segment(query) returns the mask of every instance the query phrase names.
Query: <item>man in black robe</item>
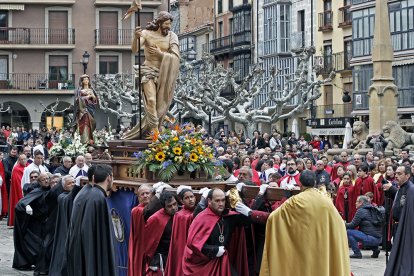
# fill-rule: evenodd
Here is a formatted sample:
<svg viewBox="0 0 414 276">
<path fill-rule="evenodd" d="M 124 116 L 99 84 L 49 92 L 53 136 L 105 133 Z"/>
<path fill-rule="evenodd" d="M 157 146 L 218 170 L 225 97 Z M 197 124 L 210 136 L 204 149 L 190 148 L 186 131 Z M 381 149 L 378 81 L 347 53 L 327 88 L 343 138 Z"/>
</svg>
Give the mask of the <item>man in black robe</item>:
<svg viewBox="0 0 414 276">
<path fill-rule="evenodd" d="M 18 151 L 17 147 L 13 146 L 14 147 L 11 147 L 9 154 L 6 158 L 2 160 L 4 168 L 5 176 L 5 182 L 7 189 L 7 194 L 10 195 L 10 191 L 11 175 L 13 168 L 18 158 Z"/>
<path fill-rule="evenodd" d="M 51 262 L 50 260 L 49 275 L 60 276 L 67 275 L 67 270 L 66 247 L 68 231 L 69 226 L 70 222 L 73 205 L 74 200 L 79 192 L 82 188 L 80 181 L 82 177 L 78 177 L 76 180 L 76 184 L 70 191 L 66 191 L 58 197 L 58 211 L 53 248 Z M 95 166 L 91 166 L 88 171 L 88 179 L 90 184 L 92 183 Z M 89 184 L 87 184 L 87 186 L 92 186 Z"/>
<path fill-rule="evenodd" d="M 391 209 L 391 213 L 393 222 L 392 228 L 392 236 L 394 237 L 396 233 L 399 226 L 399 223 L 403 208 L 406 202 L 407 192 L 410 186 L 414 185 L 410 180 L 411 174 L 411 167 L 402 165 L 398 167 L 395 174 L 396 178 L 399 188 L 395 187 L 390 183 L 384 184 L 383 187 L 386 196 L 391 198 L 393 200 L 393 204 Z"/>
<path fill-rule="evenodd" d="M 68 235 L 67 260 L 67 267 L 68 275 L 75 275 L 92 276 L 96 275 L 105 276 L 116 275 L 116 271 L 115 252 L 113 240 L 113 228 L 106 200 L 106 192 L 112 190 L 112 169 L 107 165 L 97 164 L 93 177 L 95 182 L 94 186 L 86 185 L 78 194 L 74 201 Z"/>
<path fill-rule="evenodd" d="M 41 261 L 42 260 L 41 253 L 43 246 L 44 239 L 50 229 L 48 221 L 50 213 L 53 209 L 59 195 L 59 194 L 63 192 L 63 185 L 57 185 L 51 189 L 49 182 L 46 178 L 45 181 L 39 181 L 40 187 L 36 188 L 20 200 L 16 206 L 15 210 L 14 235 L 14 242 L 15 250 L 13 262 L 13 268 L 24 270 L 32 269 L 32 265 L 36 265 L 35 272 L 37 275 L 43 267 Z M 44 174 L 40 174 L 39 178 L 48 177 Z"/>
<path fill-rule="evenodd" d="M 390 256 L 390 259 L 387 265 L 384 276 L 397 276 L 414 275 L 414 255 L 412 251 L 414 247 L 414 185 L 409 181 L 411 174 L 410 166 L 398 166 L 396 173 L 396 177 L 400 187 L 396 198 L 399 202 L 399 207 L 401 207 L 401 212 L 399 217 L 397 230 L 395 236 Z M 400 182 L 407 183 L 400 186 Z M 397 196 L 401 193 L 404 192 L 402 196 Z M 405 185 L 404 191 L 402 190 Z"/>
</svg>

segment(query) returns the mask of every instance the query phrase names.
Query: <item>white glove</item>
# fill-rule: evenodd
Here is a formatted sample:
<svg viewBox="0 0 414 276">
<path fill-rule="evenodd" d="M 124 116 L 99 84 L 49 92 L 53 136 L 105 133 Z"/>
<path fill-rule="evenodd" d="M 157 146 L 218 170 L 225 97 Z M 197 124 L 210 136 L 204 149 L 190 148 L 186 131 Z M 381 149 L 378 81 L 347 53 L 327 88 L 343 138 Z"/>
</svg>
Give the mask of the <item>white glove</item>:
<svg viewBox="0 0 414 276">
<path fill-rule="evenodd" d="M 245 184 L 241 182 L 242 183 L 237 183 L 236 186 L 237 189 L 240 193 L 242 190 L 243 186 L 245 186 Z"/>
<path fill-rule="evenodd" d="M 158 182 L 151 187 L 155 190 L 157 190 L 157 188 L 165 184 L 164 182 Z"/>
<path fill-rule="evenodd" d="M 269 185 L 267 184 L 262 184 L 259 189 L 259 195 L 264 195 Z"/>
<path fill-rule="evenodd" d="M 203 194 L 204 192 L 205 191 L 210 189 L 206 187 L 203 188 L 199 190 L 199 194 Z"/>
<path fill-rule="evenodd" d="M 216 255 L 216 257 L 220 257 L 224 255 L 225 251 L 225 250 L 224 246 L 219 246 L 219 249 Z"/>
<path fill-rule="evenodd" d="M 30 205 L 27 205 L 26 208 L 26 213 L 29 215 L 33 215 L 33 210 Z"/>
<path fill-rule="evenodd" d="M 191 186 L 181 185 L 177 188 L 177 195 L 181 193 L 180 192 L 184 189 L 187 189 L 192 190 L 192 187 Z"/>
<path fill-rule="evenodd" d="M 77 177 L 76 177 L 75 181 L 75 185 L 78 186 L 80 186 L 80 181 L 82 177 L 83 176 L 79 176 Z"/>
<path fill-rule="evenodd" d="M 236 209 L 235 207 L 236 212 L 237 212 L 244 215 L 245 216 L 249 216 L 249 212 L 252 210 L 244 204 L 240 202 L 237 202 L 236 205 Z"/>
<path fill-rule="evenodd" d="M 208 188 L 204 188 L 202 189 L 200 190 L 201 193 L 201 190 L 203 190 L 203 191 L 202 194 L 202 198 L 207 199 L 208 195 L 208 194 L 210 191 L 210 189 Z M 203 189 L 206 189 L 204 190 Z"/>
<path fill-rule="evenodd" d="M 159 186 L 156 190 L 156 196 L 159 198 L 161 194 L 165 188 L 173 188 L 169 185 L 164 183 L 163 185 Z"/>
<path fill-rule="evenodd" d="M 282 163 L 280 166 L 280 170 L 282 170 L 283 171 L 286 167 L 286 163 Z"/>
</svg>

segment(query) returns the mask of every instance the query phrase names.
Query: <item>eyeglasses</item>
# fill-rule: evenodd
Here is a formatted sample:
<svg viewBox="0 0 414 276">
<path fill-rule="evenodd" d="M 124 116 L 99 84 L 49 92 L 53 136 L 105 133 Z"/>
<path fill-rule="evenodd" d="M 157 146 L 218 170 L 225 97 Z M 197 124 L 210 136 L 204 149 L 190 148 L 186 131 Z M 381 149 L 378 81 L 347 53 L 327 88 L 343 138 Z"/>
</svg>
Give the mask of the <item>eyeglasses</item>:
<svg viewBox="0 0 414 276">
<path fill-rule="evenodd" d="M 297 164 L 294 163 L 287 163 L 287 166 L 293 166 Z"/>
<path fill-rule="evenodd" d="M 30 179 L 34 179 L 38 178 L 38 176 L 31 176 Z"/>
</svg>

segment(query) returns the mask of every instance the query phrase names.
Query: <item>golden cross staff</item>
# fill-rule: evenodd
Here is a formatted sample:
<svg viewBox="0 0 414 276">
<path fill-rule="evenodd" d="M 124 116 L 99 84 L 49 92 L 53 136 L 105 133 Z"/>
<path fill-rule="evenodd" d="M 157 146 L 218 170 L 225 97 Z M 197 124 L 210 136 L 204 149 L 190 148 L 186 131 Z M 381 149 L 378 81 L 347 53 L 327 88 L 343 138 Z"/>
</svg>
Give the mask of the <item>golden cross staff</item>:
<svg viewBox="0 0 414 276">
<path fill-rule="evenodd" d="M 138 80 L 138 95 L 139 115 L 139 123 L 140 135 L 140 139 L 142 139 L 142 122 L 141 115 L 142 113 L 141 100 L 141 57 L 140 40 L 138 43 L 138 75 L 139 73 Z M 123 20 L 128 19 L 132 14 L 136 12 L 137 14 L 137 21 L 139 25 L 140 23 L 140 10 L 142 9 L 141 0 L 133 0 L 131 5 L 130 7 L 124 15 L 122 19 Z"/>
</svg>

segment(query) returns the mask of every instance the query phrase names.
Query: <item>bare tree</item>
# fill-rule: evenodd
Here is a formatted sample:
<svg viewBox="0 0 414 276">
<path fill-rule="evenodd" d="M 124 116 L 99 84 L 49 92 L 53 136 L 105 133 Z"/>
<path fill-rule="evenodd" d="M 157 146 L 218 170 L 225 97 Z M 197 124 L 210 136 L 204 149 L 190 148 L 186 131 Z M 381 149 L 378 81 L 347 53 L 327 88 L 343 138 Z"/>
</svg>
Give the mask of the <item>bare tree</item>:
<svg viewBox="0 0 414 276">
<path fill-rule="evenodd" d="M 132 104 L 138 104 L 138 93 L 134 88 L 134 84 L 135 80 L 134 75 L 125 75 L 117 74 L 112 77 L 108 77 L 104 75 L 97 75 L 95 82 L 95 89 L 98 96 L 100 108 L 107 112 L 114 114 L 119 118 L 131 118 L 137 113 L 130 112 Z"/>
<path fill-rule="evenodd" d="M 314 47 L 308 47 L 296 57 L 298 66 L 293 76 L 284 76 L 284 86 L 279 85 L 281 69 L 272 68 L 269 78 L 264 78 L 264 70 L 258 66 L 254 66 L 251 71 L 239 84 L 236 80 L 237 74 L 231 70 L 224 69 L 221 64 L 216 63 L 213 57 L 209 55 L 204 55 L 200 64 L 182 62 L 181 69 L 182 73 L 178 81 L 174 97 L 175 104 L 183 107 L 184 116 L 194 117 L 202 120 L 204 125 L 208 124 L 209 112 L 213 111 L 212 124 L 226 120 L 243 124 L 246 133 L 252 133 L 258 123 L 275 123 L 279 120 L 287 118 L 303 112 L 321 95 L 319 89 L 322 84 L 331 81 L 332 73 L 329 78 L 322 80 L 315 80 L 313 72 L 309 72 L 309 60 L 315 52 Z M 254 106 L 256 97 L 265 90 L 266 85 L 270 88 L 266 94 L 265 99 L 259 107 Z M 229 99 L 221 95 L 228 89 L 234 90 L 234 99 Z M 292 110 L 286 113 L 284 109 L 294 98 L 296 102 Z M 177 110 L 176 106 L 173 111 Z"/>
</svg>

